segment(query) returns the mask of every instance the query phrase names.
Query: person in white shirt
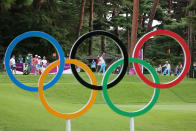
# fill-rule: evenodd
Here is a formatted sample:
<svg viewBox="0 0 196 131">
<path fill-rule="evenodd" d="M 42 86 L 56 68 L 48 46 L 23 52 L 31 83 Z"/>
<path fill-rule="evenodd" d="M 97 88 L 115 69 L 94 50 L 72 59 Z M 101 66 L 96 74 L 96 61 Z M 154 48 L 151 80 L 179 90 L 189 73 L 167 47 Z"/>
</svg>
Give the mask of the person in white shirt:
<svg viewBox="0 0 196 131">
<path fill-rule="evenodd" d="M 106 63 L 105 65 L 104 54 L 105 56 L 104 52 L 100 58 L 99 58 L 101 65 L 101 69 L 100 67 L 99 74 L 102 70 L 104 75 L 105 71 Z"/>
<path fill-rule="evenodd" d="M 171 68 L 171 66 L 167 60 L 166 63 L 163 67 L 165 67 L 164 72 L 163 70 L 163 75 L 167 75 L 166 74 L 168 71 L 168 76 L 170 76 Z"/>
<path fill-rule="evenodd" d="M 47 61 L 45 56 L 44 55 L 42 62 L 41 61 L 42 65 L 42 72 L 46 69 L 47 65 Z"/>
<path fill-rule="evenodd" d="M 15 73 L 16 75 L 16 66 L 15 57 L 14 54 L 10 60 L 11 69 L 14 75 Z"/>
<path fill-rule="evenodd" d="M 98 56 L 96 62 L 97 66 L 96 71 L 97 73 L 100 67 L 101 67 L 101 63 L 99 55 Z"/>
<path fill-rule="evenodd" d="M 38 75 L 41 75 L 42 71 L 41 69 L 42 65 L 42 60 L 40 56 L 38 56 L 38 64 L 37 65 Z"/>
</svg>

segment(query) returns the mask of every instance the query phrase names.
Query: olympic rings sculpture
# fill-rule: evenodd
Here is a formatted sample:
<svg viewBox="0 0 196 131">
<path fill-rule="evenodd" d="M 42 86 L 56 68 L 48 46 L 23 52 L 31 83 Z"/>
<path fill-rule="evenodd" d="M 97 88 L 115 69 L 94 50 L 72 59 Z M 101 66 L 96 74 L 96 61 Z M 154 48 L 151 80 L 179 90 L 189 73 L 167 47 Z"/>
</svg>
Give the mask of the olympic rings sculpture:
<svg viewBox="0 0 196 131">
<path fill-rule="evenodd" d="M 190 52 L 186 43 L 180 36 L 173 32 L 166 30 L 158 30 L 150 32 L 146 34 L 138 41 L 134 50 L 133 55 L 132 53 L 133 58 L 128 58 L 127 52 L 125 47 L 119 39 L 114 35 L 105 31 L 93 31 L 85 34 L 78 38 L 75 43 L 74 43 L 70 52 L 70 58 L 65 60 L 63 51 L 60 45 L 56 39 L 49 35 L 45 33 L 37 31 L 32 31 L 24 33 L 15 38 L 10 44 L 7 49 L 5 56 L 5 64 L 8 75 L 12 82 L 22 89 L 27 91 L 38 92 L 41 102 L 48 112 L 55 116 L 65 119 L 72 119 L 80 116 L 87 112 L 92 106 L 95 101 L 97 94 L 97 90 L 102 90 L 105 101 L 112 110 L 121 115 L 131 117 L 135 117 L 143 114 L 149 111 L 156 103 L 159 97 L 160 89 L 170 88 L 176 85 L 185 78 L 186 74 L 188 73 L 191 61 Z M 17 44 L 24 39 L 31 37 L 39 37 L 43 38 L 47 40 L 55 46 L 59 55 L 60 60 L 54 62 L 47 67 L 40 77 L 38 84 L 38 87 L 31 87 L 23 84 L 17 80 L 14 76 L 11 71 L 9 62 L 12 51 Z M 153 67 L 146 62 L 138 58 L 140 49 L 145 42 L 151 37 L 157 35 L 166 35 L 171 37 L 178 41 L 182 48 L 184 53 L 185 59 L 183 70 L 181 74 L 174 80 L 170 83 L 160 84 L 160 82 L 157 74 Z M 88 88 L 92 89 L 91 97 L 86 105 L 80 110 L 76 112 L 67 114 L 63 113 L 59 113 L 49 106 L 44 96 L 44 92 L 43 91 L 53 86 L 60 78 L 62 74 L 64 67 L 64 63 L 71 64 L 71 69 L 76 79 L 83 85 Z M 75 55 L 77 51 L 78 46 L 86 39 L 93 36 L 97 36 L 98 35 L 103 35 L 109 37 L 115 41 L 120 49 L 121 53 L 123 54 L 123 58 L 113 63 L 108 69 L 103 77 L 101 86 L 98 86 L 96 79 L 92 71 L 87 65 L 82 62 L 75 59 Z M 154 88 L 154 93 L 149 103 L 143 108 L 137 111 L 131 112 L 126 112 L 119 109 L 114 105 L 108 95 L 107 90 L 108 89 L 114 86 L 120 82 L 126 73 L 127 68 L 129 62 L 132 62 L 134 66 L 136 72 L 142 81 L 148 85 Z M 54 78 L 48 84 L 44 85 L 44 81 L 47 75 L 52 69 L 58 65 L 60 66 L 58 72 Z M 88 75 L 91 80 L 91 84 L 88 83 L 81 78 L 75 69 L 75 65 L 79 66 L 85 71 L 86 71 Z M 107 83 L 110 75 L 115 68 L 123 64 L 123 68 L 117 78 L 110 83 Z M 140 64 L 145 67 L 151 74 L 154 80 L 154 82 L 149 81 L 142 73 L 139 67 L 139 63 Z"/>
</svg>

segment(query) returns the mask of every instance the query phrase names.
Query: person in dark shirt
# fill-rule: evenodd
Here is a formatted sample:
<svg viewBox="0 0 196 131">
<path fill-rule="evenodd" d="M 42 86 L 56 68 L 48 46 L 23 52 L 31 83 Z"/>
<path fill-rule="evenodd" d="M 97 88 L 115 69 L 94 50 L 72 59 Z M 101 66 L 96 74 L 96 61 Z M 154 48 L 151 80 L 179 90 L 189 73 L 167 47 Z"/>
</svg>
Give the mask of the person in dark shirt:
<svg viewBox="0 0 196 131">
<path fill-rule="evenodd" d="M 96 62 L 93 60 L 91 63 L 91 68 L 94 73 L 96 70 Z"/>
<path fill-rule="evenodd" d="M 17 60 L 18 63 L 23 63 L 23 58 L 21 54 L 20 54 Z"/>
<path fill-rule="evenodd" d="M 27 57 L 25 59 L 25 65 L 28 66 L 28 70 L 30 73 L 31 69 L 31 64 L 32 58 L 30 53 L 28 53 Z"/>
</svg>

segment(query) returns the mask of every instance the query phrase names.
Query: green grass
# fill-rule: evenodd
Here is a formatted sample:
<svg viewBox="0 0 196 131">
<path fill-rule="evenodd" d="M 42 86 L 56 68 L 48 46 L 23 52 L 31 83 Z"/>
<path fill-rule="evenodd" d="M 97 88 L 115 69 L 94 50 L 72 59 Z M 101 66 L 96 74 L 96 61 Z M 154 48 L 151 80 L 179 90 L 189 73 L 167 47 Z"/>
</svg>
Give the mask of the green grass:
<svg viewBox="0 0 196 131">
<path fill-rule="evenodd" d="M 38 93 L 25 91 L 13 84 L 5 73 L 0 73 L 0 131 L 62 131 L 66 129 L 65 120 L 51 115 L 42 105 L 39 99 Z M 182 82 L 173 88 L 161 90 L 160 96 L 157 104 L 147 113 L 141 116 L 135 118 L 135 131 L 196 131 L 196 79 L 189 79 L 185 78 Z M 109 108 L 105 102 L 102 95 L 102 91 L 99 91 L 96 101 L 92 108 L 87 113 L 80 117 L 72 120 L 72 131 L 129 131 L 129 118 L 118 115 Z M 84 106 L 88 100 L 91 92 L 92 91 L 84 87 L 76 81 L 73 75 L 62 75 L 61 79 L 51 88 L 44 92 L 48 102 L 53 108 L 60 112 L 68 113 L 76 111 Z M 137 76 L 129 76 L 127 75 L 118 85 L 108 90 L 112 101 L 121 109 L 128 111 L 134 111 L 143 107 L 151 99 L 154 88 L 148 86 L 142 82 L 140 80 Z M 31 75 L 27 76 L 20 75 L 16 75 L 16 78 L 27 85 L 37 86 L 39 76 L 35 76 Z M 176 77 L 160 76 L 161 83 L 175 79 Z M 55 75 L 49 75 L 46 80 L 46 82 L 52 79 Z M 96 75 L 99 84 L 101 81 L 102 75 Z M 86 80 L 89 81 L 87 77 L 84 73 L 79 74 Z M 111 78 L 112 79 L 117 75 L 112 75 Z"/>
</svg>

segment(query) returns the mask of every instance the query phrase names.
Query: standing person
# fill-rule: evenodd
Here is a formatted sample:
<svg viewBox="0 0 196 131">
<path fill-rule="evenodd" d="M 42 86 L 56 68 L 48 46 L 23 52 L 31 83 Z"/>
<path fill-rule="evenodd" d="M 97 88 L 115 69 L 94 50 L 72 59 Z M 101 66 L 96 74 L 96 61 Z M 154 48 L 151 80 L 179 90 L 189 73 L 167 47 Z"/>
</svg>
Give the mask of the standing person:
<svg viewBox="0 0 196 131">
<path fill-rule="evenodd" d="M 32 58 L 30 53 L 28 53 L 26 58 L 25 59 L 25 66 L 28 67 L 28 71 L 30 74 L 31 68 L 31 64 Z"/>
<path fill-rule="evenodd" d="M 91 68 L 94 73 L 96 70 L 96 62 L 93 60 L 91 63 Z"/>
<path fill-rule="evenodd" d="M 41 70 L 42 64 L 42 60 L 40 56 L 38 56 L 37 71 L 38 71 L 37 73 L 39 76 L 42 72 Z"/>
<path fill-rule="evenodd" d="M 162 67 L 165 67 L 165 70 L 163 71 L 163 75 L 167 75 L 166 74 L 168 71 L 168 76 L 170 76 L 171 68 L 171 67 L 168 61 L 166 61 L 166 64 Z"/>
<path fill-rule="evenodd" d="M 103 74 L 105 74 L 105 70 L 106 64 L 105 65 L 104 54 L 105 56 L 104 52 L 100 58 L 99 58 L 101 63 L 101 67 L 99 71 L 99 74 L 103 69 Z"/>
<path fill-rule="evenodd" d="M 47 61 L 45 56 L 44 55 L 42 62 L 42 72 L 46 69 L 47 65 Z"/>
<path fill-rule="evenodd" d="M 175 71 L 175 75 L 179 76 L 180 72 L 179 74 L 179 65 L 177 65 Z"/>
<path fill-rule="evenodd" d="M 11 69 L 13 74 L 16 74 L 16 66 L 15 57 L 14 54 L 10 60 Z"/>
<path fill-rule="evenodd" d="M 179 74 L 182 72 L 183 68 L 182 64 L 180 62 L 179 67 Z"/>
<path fill-rule="evenodd" d="M 101 63 L 99 55 L 98 56 L 96 61 L 97 65 L 96 72 L 98 72 L 99 68 L 101 65 Z"/>
<path fill-rule="evenodd" d="M 158 74 L 162 74 L 162 66 L 160 64 L 158 68 L 157 67 L 157 72 Z"/>
<path fill-rule="evenodd" d="M 177 64 L 176 71 L 176 75 L 179 76 L 183 69 L 183 67 L 181 63 L 180 62 L 178 66 Z"/>
<path fill-rule="evenodd" d="M 23 58 L 21 54 L 20 54 L 17 60 L 18 63 L 23 63 Z"/>
<path fill-rule="evenodd" d="M 34 74 L 37 75 L 37 69 L 38 59 L 38 55 L 34 55 L 36 56 L 32 59 L 32 63 L 34 68 Z"/>
</svg>

